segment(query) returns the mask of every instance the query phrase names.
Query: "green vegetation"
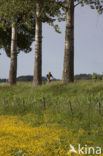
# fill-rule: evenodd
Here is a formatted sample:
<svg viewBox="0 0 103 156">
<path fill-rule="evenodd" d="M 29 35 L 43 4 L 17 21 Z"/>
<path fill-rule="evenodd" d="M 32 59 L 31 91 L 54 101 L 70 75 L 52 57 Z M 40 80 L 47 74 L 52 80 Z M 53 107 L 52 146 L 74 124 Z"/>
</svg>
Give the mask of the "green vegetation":
<svg viewBox="0 0 103 156">
<path fill-rule="evenodd" d="M 97 80 L 102 80 L 103 79 L 103 75 L 98 75 L 100 74 L 93 73 L 92 78 L 92 79 L 96 81 Z"/>
<path fill-rule="evenodd" d="M 65 85 L 60 82 L 52 82 L 54 83 L 44 85 L 41 87 L 32 88 L 30 83 L 18 83 L 17 86 L 10 87 L 5 84 L 1 84 L 0 87 L 0 114 L 3 115 L 14 116 L 18 116 L 20 120 L 22 120 L 25 124 L 29 124 L 33 127 L 37 127 L 43 125 L 41 124 L 46 124 L 47 128 L 53 124 L 58 124 L 59 127 L 65 129 L 72 130 L 73 134 L 71 142 L 76 138 L 75 134 L 77 134 L 80 130 L 84 130 L 83 134 L 77 136 L 77 139 L 79 143 L 84 144 L 88 143 L 97 146 L 102 146 L 103 134 L 103 82 L 101 81 L 97 81 L 95 82 L 91 80 L 80 80 L 82 81 L 77 81 L 76 80 L 74 84 L 71 84 Z M 64 135 L 64 139 L 62 141 L 66 143 L 65 139 L 66 139 Z"/>
</svg>

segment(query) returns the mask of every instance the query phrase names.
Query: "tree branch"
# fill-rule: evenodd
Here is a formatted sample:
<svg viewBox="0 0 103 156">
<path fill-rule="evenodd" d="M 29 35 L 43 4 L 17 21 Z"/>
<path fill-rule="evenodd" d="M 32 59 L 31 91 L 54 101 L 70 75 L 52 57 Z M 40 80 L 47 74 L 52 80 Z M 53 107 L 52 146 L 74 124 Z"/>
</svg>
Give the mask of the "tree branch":
<svg viewBox="0 0 103 156">
<path fill-rule="evenodd" d="M 74 7 L 78 6 L 81 2 L 80 2 L 75 5 L 74 6 Z"/>
</svg>

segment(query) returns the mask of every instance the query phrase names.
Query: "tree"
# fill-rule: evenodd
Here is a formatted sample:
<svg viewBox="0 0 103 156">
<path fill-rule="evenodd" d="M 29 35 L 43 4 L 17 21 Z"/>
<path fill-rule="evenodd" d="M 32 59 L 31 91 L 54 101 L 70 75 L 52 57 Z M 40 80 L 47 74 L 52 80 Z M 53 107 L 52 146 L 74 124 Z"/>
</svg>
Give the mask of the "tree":
<svg viewBox="0 0 103 156">
<path fill-rule="evenodd" d="M 42 23 L 45 23 L 46 22 L 53 26 L 54 26 L 55 29 L 58 33 L 58 26 L 53 24 L 53 22 L 57 19 L 54 19 L 55 15 L 59 20 L 63 20 L 61 18 L 62 15 L 61 12 L 60 8 L 61 10 L 61 4 L 64 2 L 57 0 L 58 1 L 54 0 L 48 0 L 50 1 L 46 0 L 44 1 L 38 0 L 36 3 L 36 10 L 35 17 L 36 21 L 35 38 L 35 56 L 34 73 L 33 82 L 33 86 L 41 85 L 42 83 Z"/>
<path fill-rule="evenodd" d="M 3 19 L 1 20 L 4 25 L 5 23 L 5 27 L 6 26 L 8 22 L 11 26 L 11 57 L 10 66 L 9 77 L 8 81 L 9 85 L 13 85 L 16 84 L 17 67 L 17 12 L 16 12 L 18 9 L 17 10 L 18 6 L 17 4 L 19 3 L 15 3 L 15 0 L 12 0 L 8 2 L 9 1 L 3 1 L 1 0 L 0 3 L 1 3 L 0 8 L 0 17 Z"/>
<path fill-rule="evenodd" d="M 1 5 L 0 6 L 0 15 L 1 19 L 2 23 L 1 21 L 2 29 L 4 25 L 6 28 L 10 23 L 11 31 L 11 55 L 10 53 L 11 59 L 10 65 L 9 78 L 9 85 L 13 85 L 16 84 L 17 67 L 17 54 L 19 50 L 20 52 L 20 49 L 17 49 L 17 32 L 19 32 L 21 30 L 20 25 L 28 25 L 29 21 L 30 22 L 27 17 L 29 13 L 30 10 L 28 9 L 27 0 L 26 2 L 22 0 L 22 1 L 17 0 L 19 1 L 14 0 L 8 1 L 10 2 L 6 1 L 0 0 Z M 6 50 L 7 50 L 8 53 L 9 49 L 8 51 L 9 46 L 8 46 Z M 22 44 L 20 43 L 20 45 L 24 45 Z M 31 17 L 30 19 L 32 19 Z M 23 46 L 22 47 L 23 49 Z M 30 51 L 30 48 L 29 49 Z"/>
<path fill-rule="evenodd" d="M 33 85 L 34 86 L 41 85 L 42 83 L 42 22 L 40 18 L 40 15 L 41 7 L 40 3 L 37 2 L 36 5 L 36 17 L 35 22 L 36 20 L 35 31 L 35 59 L 34 70 Z"/>
<path fill-rule="evenodd" d="M 65 39 L 65 50 L 64 59 L 63 72 L 62 79 L 63 83 L 75 82 L 74 81 L 74 9 L 77 5 L 81 4 L 82 6 L 87 5 L 88 5 L 93 9 L 98 9 L 96 10 L 100 13 L 102 13 L 103 9 L 103 4 L 102 0 L 65 0 L 65 4 L 66 18 L 66 22 Z"/>
<path fill-rule="evenodd" d="M 17 27 L 15 23 L 12 23 L 12 28 L 11 43 L 11 58 L 10 67 L 9 76 L 9 80 L 8 81 L 9 85 L 13 85 L 16 84 L 17 69 Z"/>
<path fill-rule="evenodd" d="M 14 0 L 10 0 L 9 2 L 4 0 L 0 0 L 3 4 L 1 5 L 2 9 L 5 10 L 6 14 L 3 15 L 4 19 L 10 19 L 7 21 L 9 21 L 12 23 L 10 24 L 15 23 L 16 26 L 17 22 L 15 22 L 15 18 L 17 20 L 19 15 L 25 11 L 24 7 L 25 2 L 28 10 L 29 9 L 30 14 L 31 14 L 35 17 L 36 25 L 36 33 L 35 37 L 36 41 L 35 46 L 36 44 L 35 49 L 36 53 L 35 57 L 35 63 L 34 78 L 33 85 L 36 85 L 41 84 L 42 66 L 42 52 L 41 54 L 42 46 L 41 42 L 42 40 L 42 22 L 48 22 L 48 23 L 53 25 L 54 17 L 56 15 L 61 11 L 59 11 L 60 7 L 60 2 L 57 0 L 57 2 L 54 0 L 49 0 L 44 1 L 38 0 L 27 0 L 26 2 L 22 0 L 23 1 L 17 0 L 19 1 Z M 7 8 L 9 8 L 9 16 L 7 13 Z M 58 28 L 56 25 L 55 28 L 58 32 Z M 10 66 L 13 68 L 13 65 Z M 20 4 L 22 3 L 20 2 L 24 3 L 24 4 Z M 24 16 L 22 17 L 25 17 L 25 13 Z M 5 2 L 5 3 L 2 2 L 6 1 Z M 38 59 L 36 59 L 37 58 L 38 56 Z M 15 60 L 17 59 L 12 59 Z M 3 8 L 2 6 L 3 5 Z M 40 29 L 37 29 L 38 28 Z"/>
<path fill-rule="evenodd" d="M 66 0 L 66 8 L 67 6 L 66 13 L 66 23 L 65 38 L 65 47 L 64 62 L 63 73 L 63 77 L 62 79 L 64 83 L 73 82 L 74 80 L 74 4 L 73 0 Z"/>
</svg>

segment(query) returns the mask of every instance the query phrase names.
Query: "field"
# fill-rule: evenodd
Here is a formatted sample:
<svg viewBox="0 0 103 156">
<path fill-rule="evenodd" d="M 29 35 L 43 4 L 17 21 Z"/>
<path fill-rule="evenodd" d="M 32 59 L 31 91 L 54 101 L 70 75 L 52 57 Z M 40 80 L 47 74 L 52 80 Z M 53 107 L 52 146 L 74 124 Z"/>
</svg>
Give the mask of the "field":
<svg viewBox="0 0 103 156">
<path fill-rule="evenodd" d="M 98 146 L 103 147 L 103 81 L 81 80 L 82 81 L 77 81 L 73 84 L 64 85 L 60 82 L 55 82 L 48 84 L 43 85 L 39 87 L 33 88 L 31 83 L 18 83 L 16 86 L 10 87 L 6 84 L 0 84 L 0 156 L 65 156 L 72 155 L 74 153 L 69 153 L 69 145 L 72 144 L 76 149 L 78 144 L 82 146 L 88 145 L 89 146 L 96 147 Z M 79 154 L 74 154 L 75 156 Z"/>
</svg>

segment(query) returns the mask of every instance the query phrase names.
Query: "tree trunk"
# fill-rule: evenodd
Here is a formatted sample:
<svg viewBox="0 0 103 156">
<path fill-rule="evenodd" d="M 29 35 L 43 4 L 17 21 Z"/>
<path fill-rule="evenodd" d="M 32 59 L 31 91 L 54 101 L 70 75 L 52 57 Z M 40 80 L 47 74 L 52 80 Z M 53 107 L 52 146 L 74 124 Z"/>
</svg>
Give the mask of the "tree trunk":
<svg viewBox="0 0 103 156">
<path fill-rule="evenodd" d="M 36 5 L 36 24 L 35 28 L 36 26 L 35 31 L 35 57 L 34 70 L 33 85 L 34 86 L 41 85 L 42 83 L 42 23 L 40 19 L 40 13 L 41 9 L 40 11 L 40 6 L 38 2 Z"/>
<path fill-rule="evenodd" d="M 74 81 L 74 4 L 73 0 L 66 0 L 67 9 L 66 12 L 66 24 L 65 39 L 65 50 L 64 59 L 63 74 L 62 79 L 63 83 L 75 82 Z"/>
<path fill-rule="evenodd" d="M 16 80 L 17 70 L 17 32 L 15 24 L 12 24 L 12 28 L 11 41 L 11 60 L 10 65 L 9 78 L 8 82 L 10 86 L 16 84 Z"/>
</svg>

